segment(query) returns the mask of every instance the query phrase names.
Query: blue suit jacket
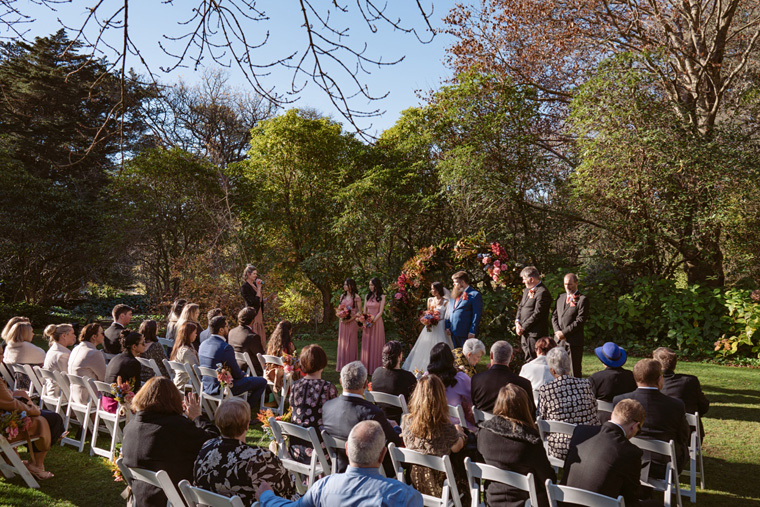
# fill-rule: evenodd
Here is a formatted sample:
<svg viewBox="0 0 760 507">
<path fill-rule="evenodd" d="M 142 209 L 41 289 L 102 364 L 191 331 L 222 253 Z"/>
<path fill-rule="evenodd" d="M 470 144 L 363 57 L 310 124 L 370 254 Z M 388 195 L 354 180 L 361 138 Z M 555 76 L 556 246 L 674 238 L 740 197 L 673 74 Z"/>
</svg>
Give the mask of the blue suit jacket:
<svg viewBox="0 0 760 507">
<path fill-rule="evenodd" d="M 450 303 L 453 308 L 445 322 L 446 329 L 451 331 L 452 335 L 457 336 L 466 336 L 470 333 L 477 335 L 479 326 L 480 319 L 482 315 L 483 305 L 481 294 L 471 286 L 468 286 L 465 292 L 468 298 L 467 300 L 460 299 L 457 305 L 453 297 Z"/>
<path fill-rule="evenodd" d="M 201 344 L 198 353 L 200 366 L 216 369 L 219 363 L 230 367 L 233 380 L 237 380 L 245 376 L 236 361 L 234 348 L 226 342 L 218 335 L 212 335 Z M 218 379 L 204 376 L 202 380 L 204 392 L 211 394 L 218 394 L 219 384 Z"/>
</svg>

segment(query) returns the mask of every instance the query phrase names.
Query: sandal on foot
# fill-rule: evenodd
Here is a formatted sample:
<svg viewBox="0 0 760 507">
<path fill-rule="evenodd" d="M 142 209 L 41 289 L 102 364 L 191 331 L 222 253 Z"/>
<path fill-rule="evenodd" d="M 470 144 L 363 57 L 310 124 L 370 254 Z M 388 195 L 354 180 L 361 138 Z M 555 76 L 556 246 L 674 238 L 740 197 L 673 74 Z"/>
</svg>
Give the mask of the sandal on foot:
<svg viewBox="0 0 760 507">
<path fill-rule="evenodd" d="M 45 480 L 50 479 L 54 477 L 53 473 L 42 469 L 30 463 L 27 463 L 26 466 L 29 471 L 33 476 L 39 480 Z"/>
</svg>

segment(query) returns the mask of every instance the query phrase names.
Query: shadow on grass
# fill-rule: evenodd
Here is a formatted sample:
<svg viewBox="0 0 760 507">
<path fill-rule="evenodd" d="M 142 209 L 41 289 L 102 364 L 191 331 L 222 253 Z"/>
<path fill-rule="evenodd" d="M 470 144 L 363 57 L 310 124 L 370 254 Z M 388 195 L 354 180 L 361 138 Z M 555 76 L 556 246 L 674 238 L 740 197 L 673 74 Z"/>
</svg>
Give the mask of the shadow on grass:
<svg viewBox="0 0 760 507">
<path fill-rule="evenodd" d="M 757 498 L 760 488 L 755 478 L 760 477 L 760 463 L 740 463 L 730 462 L 705 455 L 704 459 L 707 490 L 697 489 L 697 503 L 702 505 L 719 506 L 758 506 L 760 503 Z M 688 500 L 684 499 L 684 506 L 689 505 Z M 686 476 L 681 476 L 682 481 L 688 480 Z"/>
<path fill-rule="evenodd" d="M 760 404 L 760 391 L 756 390 L 752 390 L 728 389 L 711 385 L 706 385 L 702 387 L 706 393 L 711 403 L 740 404 Z"/>
</svg>

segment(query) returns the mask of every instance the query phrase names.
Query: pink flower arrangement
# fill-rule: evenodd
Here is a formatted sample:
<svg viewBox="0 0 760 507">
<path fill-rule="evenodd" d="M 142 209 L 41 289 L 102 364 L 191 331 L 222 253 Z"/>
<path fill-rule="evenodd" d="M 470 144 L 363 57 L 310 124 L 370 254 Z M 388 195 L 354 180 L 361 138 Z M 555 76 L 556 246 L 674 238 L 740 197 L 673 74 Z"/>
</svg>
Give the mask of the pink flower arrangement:
<svg viewBox="0 0 760 507">
<path fill-rule="evenodd" d="M 133 389 L 134 381 L 123 381 L 119 375 L 117 378 L 117 382 L 111 384 L 111 393 L 116 401 L 121 404 L 130 404 L 135 396 Z"/>
<path fill-rule="evenodd" d="M 350 305 L 340 304 L 338 310 L 337 308 L 336 314 L 339 319 L 343 321 L 349 320 L 351 318 L 352 308 Z"/>
<path fill-rule="evenodd" d="M 368 329 L 372 326 L 373 320 L 373 316 L 369 314 L 365 313 L 357 315 L 356 319 L 358 323 Z"/>
<path fill-rule="evenodd" d="M 231 373 L 230 367 L 217 362 L 216 374 L 217 372 L 217 379 L 220 384 L 222 393 L 227 387 L 232 387 L 233 379 Z"/>
<path fill-rule="evenodd" d="M 498 285 L 506 285 L 507 280 L 503 279 L 509 274 L 507 251 L 498 243 L 491 243 L 490 248 L 490 253 L 481 253 L 477 255 L 481 260 L 489 277 Z"/>
<path fill-rule="evenodd" d="M 440 315 L 439 311 L 435 310 L 426 310 L 420 318 L 420 321 L 430 333 L 432 330 L 432 326 L 437 325 L 440 321 Z"/>
</svg>

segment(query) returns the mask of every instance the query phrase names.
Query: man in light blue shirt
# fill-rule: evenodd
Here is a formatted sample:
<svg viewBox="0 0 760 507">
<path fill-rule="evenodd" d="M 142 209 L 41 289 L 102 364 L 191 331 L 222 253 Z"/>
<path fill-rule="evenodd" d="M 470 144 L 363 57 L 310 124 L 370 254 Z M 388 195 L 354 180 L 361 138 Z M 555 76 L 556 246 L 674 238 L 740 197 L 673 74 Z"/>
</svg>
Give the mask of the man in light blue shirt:
<svg viewBox="0 0 760 507">
<path fill-rule="evenodd" d="M 422 495 L 410 486 L 392 478 L 383 477 L 378 470 L 387 451 L 385 435 L 380 424 L 372 419 L 358 423 L 352 430 L 346 444 L 349 465 L 345 473 L 329 475 L 319 480 L 297 501 L 286 500 L 275 495 L 268 484 L 264 480 L 256 493 L 261 507 L 284 507 L 288 506 L 301 507 L 399 507 L 404 506 L 423 507 Z"/>
</svg>

